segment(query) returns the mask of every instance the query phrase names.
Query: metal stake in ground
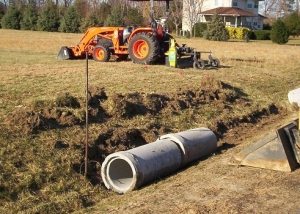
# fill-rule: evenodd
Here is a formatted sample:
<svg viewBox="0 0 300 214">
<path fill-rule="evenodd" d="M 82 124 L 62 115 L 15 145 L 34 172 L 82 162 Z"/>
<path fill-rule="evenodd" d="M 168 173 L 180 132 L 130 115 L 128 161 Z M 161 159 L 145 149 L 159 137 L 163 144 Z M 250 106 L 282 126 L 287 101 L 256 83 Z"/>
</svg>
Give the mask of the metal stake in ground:
<svg viewBox="0 0 300 214">
<path fill-rule="evenodd" d="M 85 143 L 85 167 L 84 176 L 87 177 L 88 158 L 88 136 L 89 138 L 88 133 L 88 122 L 89 124 L 88 117 L 88 86 L 89 82 L 88 79 L 89 75 L 88 70 L 88 53 L 86 50 L 86 134 L 85 138 L 86 136 Z"/>
</svg>

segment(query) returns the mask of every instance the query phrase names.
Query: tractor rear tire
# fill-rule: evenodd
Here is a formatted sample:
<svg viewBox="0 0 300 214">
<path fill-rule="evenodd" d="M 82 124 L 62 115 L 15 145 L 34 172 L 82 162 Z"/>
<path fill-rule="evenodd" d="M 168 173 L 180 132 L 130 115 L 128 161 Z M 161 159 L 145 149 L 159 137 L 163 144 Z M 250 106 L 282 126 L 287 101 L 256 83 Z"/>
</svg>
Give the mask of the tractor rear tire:
<svg viewBox="0 0 300 214">
<path fill-rule="evenodd" d="M 96 45 L 98 46 L 95 46 L 93 54 L 93 58 L 95 61 L 102 62 L 108 62 L 110 59 L 111 54 L 109 48 L 101 45 Z"/>
<path fill-rule="evenodd" d="M 140 33 L 138 34 L 137 34 L 129 41 L 128 52 L 131 59 L 134 63 L 143 64 L 152 64 L 156 62 L 160 55 L 160 50 L 159 43 L 156 37 L 155 38 L 152 34 Z"/>
</svg>

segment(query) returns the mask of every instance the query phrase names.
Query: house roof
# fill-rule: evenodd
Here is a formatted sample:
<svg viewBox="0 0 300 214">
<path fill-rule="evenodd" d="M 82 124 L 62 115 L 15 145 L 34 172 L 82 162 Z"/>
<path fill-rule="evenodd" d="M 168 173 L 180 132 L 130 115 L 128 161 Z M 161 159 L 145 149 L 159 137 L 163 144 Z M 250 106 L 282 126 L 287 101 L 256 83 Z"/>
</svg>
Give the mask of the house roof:
<svg viewBox="0 0 300 214">
<path fill-rule="evenodd" d="M 261 14 L 258 14 L 259 17 L 263 19 L 267 19 L 269 18 Z"/>
<path fill-rule="evenodd" d="M 253 16 L 257 16 L 251 12 L 244 10 L 240 8 L 234 7 L 218 7 L 216 8 L 201 12 L 200 14 L 205 15 L 216 15 L 214 14 L 225 16 L 246 16 L 250 17 Z"/>
</svg>

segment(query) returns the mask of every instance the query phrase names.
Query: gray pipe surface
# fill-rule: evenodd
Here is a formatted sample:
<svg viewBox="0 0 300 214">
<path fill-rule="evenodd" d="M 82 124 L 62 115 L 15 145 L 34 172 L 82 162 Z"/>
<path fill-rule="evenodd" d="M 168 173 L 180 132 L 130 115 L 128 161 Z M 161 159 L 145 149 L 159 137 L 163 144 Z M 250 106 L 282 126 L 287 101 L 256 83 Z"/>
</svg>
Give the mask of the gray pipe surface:
<svg viewBox="0 0 300 214">
<path fill-rule="evenodd" d="M 125 193 L 135 189 L 158 178 L 168 175 L 178 170 L 185 165 L 202 157 L 213 153 L 217 148 L 217 139 L 213 132 L 206 128 L 199 128 L 173 134 L 164 135 L 155 142 L 129 150 L 120 152 L 114 153 L 106 157 L 101 168 L 101 174 L 103 182 L 107 188 L 119 193 Z"/>
<path fill-rule="evenodd" d="M 199 159 L 212 153 L 216 150 L 217 146 L 217 139 L 215 135 L 210 129 L 206 128 L 196 128 L 198 129 L 193 129 L 173 134 L 169 134 L 161 136 L 159 139 L 168 139 L 176 143 L 181 149 L 184 155 L 184 164 L 186 164 Z"/>
</svg>

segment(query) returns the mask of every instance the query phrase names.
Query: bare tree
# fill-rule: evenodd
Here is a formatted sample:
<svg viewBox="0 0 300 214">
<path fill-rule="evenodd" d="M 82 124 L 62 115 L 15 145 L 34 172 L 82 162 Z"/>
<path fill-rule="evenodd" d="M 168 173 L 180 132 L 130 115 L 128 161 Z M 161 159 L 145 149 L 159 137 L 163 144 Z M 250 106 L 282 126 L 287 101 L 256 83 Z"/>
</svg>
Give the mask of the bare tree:
<svg viewBox="0 0 300 214">
<path fill-rule="evenodd" d="M 263 8 L 263 12 L 265 16 L 269 16 L 272 11 L 274 10 L 274 6 L 276 5 L 277 1 L 275 0 L 265 0 L 262 2 Z"/>
<path fill-rule="evenodd" d="M 170 14 L 171 12 L 171 19 L 175 26 L 176 34 L 178 37 L 179 33 L 179 27 L 182 21 L 182 16 L 183 4 L 182 0 L 173 0 L 173 5 L 172 3 Z"/>
<path fill-rule="evenodd" d="M 199 20 L 200 13 L 202 12 L 203 2 L 204 4 L 205 0 L 182 0 L 184 1 L 184 5 L 183 8 L 185 17 L 188 22 L 189 28 L 189 30 L 192 34 L 193 27 Z"/>
<path fill-rule="evenodd" d="M 3 0 L 3 4 L 5 7 L 5 9 L 8 5 L 8 4 L 7 0 Z"/>
<path fill-rule="evenodd" d="M 263 7 L 264 15 L 271 17 L 269 16 L 281 17 L 289 13 L 294 10 L 299 11 L 299 0 L 264 0 L 262 3 Z"/>
</svg>

